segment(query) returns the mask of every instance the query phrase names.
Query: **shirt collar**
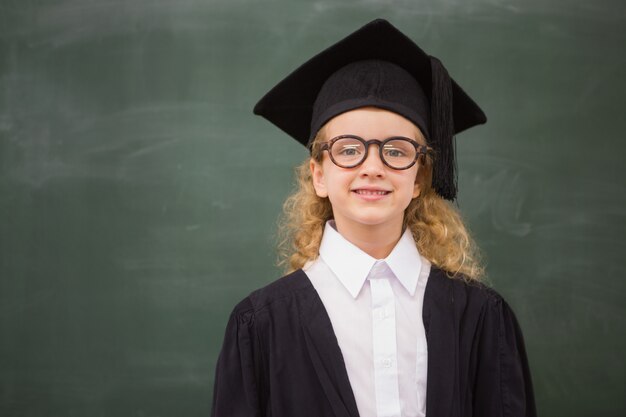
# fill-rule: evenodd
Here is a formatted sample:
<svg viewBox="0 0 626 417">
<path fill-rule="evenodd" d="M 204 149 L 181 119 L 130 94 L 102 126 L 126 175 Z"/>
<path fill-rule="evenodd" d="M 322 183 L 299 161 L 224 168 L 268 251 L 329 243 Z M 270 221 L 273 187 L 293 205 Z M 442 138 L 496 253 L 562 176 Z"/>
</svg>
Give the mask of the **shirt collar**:
<svg viewBox="0 0 626 417">
<path fill-rule="evenodd" d="M 357 297 L 377 259 L 369 255 L 343 237 L 335 228 L 334 220 L 330 220 L 326 223 L 320 247 L 320 256 L 354 298 Z M 407 228 L 390 254 L 383 260 L 410 295 L 414 295 L 422 267 L 422 259 L 415 244 L 411 231 Z"/>
</svg>

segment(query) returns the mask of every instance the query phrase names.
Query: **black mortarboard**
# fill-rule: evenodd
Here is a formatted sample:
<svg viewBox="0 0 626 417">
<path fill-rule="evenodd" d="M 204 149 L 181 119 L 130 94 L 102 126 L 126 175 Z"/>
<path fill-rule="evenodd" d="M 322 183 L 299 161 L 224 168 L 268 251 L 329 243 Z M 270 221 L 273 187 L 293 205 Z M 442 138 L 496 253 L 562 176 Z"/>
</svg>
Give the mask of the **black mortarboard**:
<svg viewBox="0 0 626 417">
<path fill-rule="evenodd" d="M 454 200 L 457 194 L 453 135 L 476 125 L 486 123 L 486 116 L 476 103 L 449 76 L 445 68 L 437 58 L 428 55 L 410 39 L 384 19 L 375 19 L 307 61 L 272 88 L 254 107 L 254 114 L 261 115 L 301 143 L 309 148 L 320 127 L 334 116 L 349 110 L 367 106 L 373 106 L 396 112 L 415 123 L 426 137 L 428 144 L 436 151 L 433 172 L 433 187 L 438 194 L 447 200 Z"/>
</svg>

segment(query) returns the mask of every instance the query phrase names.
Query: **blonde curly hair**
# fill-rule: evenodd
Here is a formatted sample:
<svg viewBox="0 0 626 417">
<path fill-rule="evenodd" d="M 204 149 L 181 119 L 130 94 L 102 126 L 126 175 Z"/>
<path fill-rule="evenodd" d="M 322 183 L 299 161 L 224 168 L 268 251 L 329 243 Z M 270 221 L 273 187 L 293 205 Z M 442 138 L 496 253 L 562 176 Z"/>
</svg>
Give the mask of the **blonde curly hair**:
<svg viewBox="0 0 626 417">
<path fill-rule="evenodd" d="M 405 210 L 403 229 L 409 226 L 419 252 L 435 266 L 447 272 L 449 277 L 461 278 L 467 281 L 480 281 L 485 277 L 479 248 L 473 240 L 463 222 L 460 212 L 437 194 L 431 186 L 433 161 L 431 155 L 421 160 L 420 170 L 425 169 L 425 174 L 417 176 L 416 181 L 423 181 L 420 195 L 412 200 Z M 292 272 L 303 267 L 307 261 L 315 260 L 318 256 L 325 223 L 333 217 L 332 207 L 328 198 L 318 197 L 314 189 L 310 166 L 310 159 L 306 158 L 295 170 L 296 183 L 294 192 L 284 201 L 282 213 L 278 221 L 277 238 L 278 256 L 277 265 L 284 268 L 285 273 Z M 325 124 L 318 132 L 312 145 L 312 157 L 318 162 L 322 161 L 323 153 L 319 151 L 319 145 L 325 141 Z"/>
</svg>

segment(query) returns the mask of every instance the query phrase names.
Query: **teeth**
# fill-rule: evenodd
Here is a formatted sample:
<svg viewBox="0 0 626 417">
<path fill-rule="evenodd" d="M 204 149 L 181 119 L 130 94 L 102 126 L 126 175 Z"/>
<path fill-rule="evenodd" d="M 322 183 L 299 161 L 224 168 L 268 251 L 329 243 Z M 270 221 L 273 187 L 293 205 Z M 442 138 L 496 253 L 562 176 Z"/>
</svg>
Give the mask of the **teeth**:
<svg viewBox="0 0 626 417">
<path fill-rule="evenodd" d="M 387 194 L 387 191 L 379 191 L 361 190 L 356 190 L 356 193 L 366 195 L 383 195 Z"/>
</svg>

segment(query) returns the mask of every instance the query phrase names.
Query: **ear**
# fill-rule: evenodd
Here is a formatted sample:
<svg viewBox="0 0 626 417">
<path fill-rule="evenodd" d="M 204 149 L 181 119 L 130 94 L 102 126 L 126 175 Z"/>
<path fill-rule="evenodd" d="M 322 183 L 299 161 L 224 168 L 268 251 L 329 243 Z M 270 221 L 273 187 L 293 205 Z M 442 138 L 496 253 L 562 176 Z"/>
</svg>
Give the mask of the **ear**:
<svg viewBox="0 0 626 417">
<path fill-rule="evenodd" d="M 318 197 L 324 198 L 328 197 L 328 193 L 326 188 L 322 166 L 323 165 L 314 159 L 312 157 L 310 160 L 310 167 L 313 184 L 315 190 Z"/>
<path fill-rule="evenodd" d="M 421 185 L 419 181 L 416 181 L 415 186 L 414 184 L 414 189 L 413 193 L 412 198 L 418 198 L 421 193 Z"/>
</svg>

